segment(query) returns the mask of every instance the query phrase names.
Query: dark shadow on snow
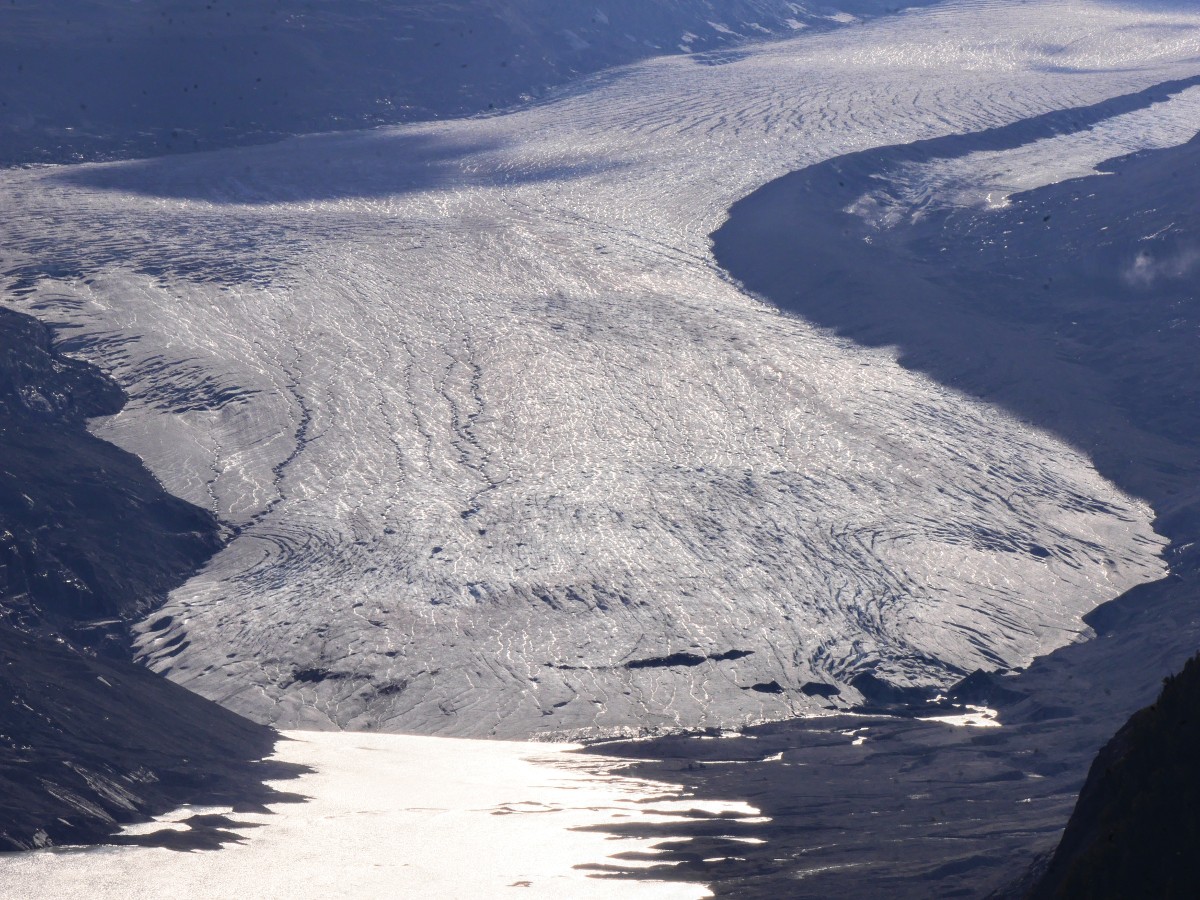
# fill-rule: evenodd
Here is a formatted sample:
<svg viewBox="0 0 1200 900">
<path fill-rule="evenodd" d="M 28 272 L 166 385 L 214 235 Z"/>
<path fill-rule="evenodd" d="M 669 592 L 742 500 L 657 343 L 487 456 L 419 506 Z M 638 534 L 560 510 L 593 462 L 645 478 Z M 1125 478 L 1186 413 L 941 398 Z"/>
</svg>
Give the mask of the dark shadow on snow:
<svg viewBox="0 0 1200 900">
<path fill-rule="evenodd" d="M 522 184 L 561 181 L 587 176 L 613 168 L 615 164 L 601 160 L 567 159 L 520 166 L 508 163 L 500 156 L 506 144 L 495 140 L 457 140 L 409 132 L 382 130 L 366 133 L 309 135 L 282 144 L 180 158 L 164 157 L 113 164 L 64 168 L 53 179 L 82 187 L 164 198 L 206 201 L 217 204 L 248 205 L 388 197 L 428 190 L 481 187 L 506 188 Z"/>
</svg>

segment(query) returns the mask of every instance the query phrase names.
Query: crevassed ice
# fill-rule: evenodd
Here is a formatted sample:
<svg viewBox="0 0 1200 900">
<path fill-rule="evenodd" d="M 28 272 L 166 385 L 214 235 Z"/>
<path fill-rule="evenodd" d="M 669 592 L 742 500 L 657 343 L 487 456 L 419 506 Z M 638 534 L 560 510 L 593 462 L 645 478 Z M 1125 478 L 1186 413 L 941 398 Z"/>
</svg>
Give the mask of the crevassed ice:
<svg viewBox="0 0 1200 900">
<path fill-rule="evenodd" d="M 1032 141 L 1017 148 L 1000 151 L 979 151 L 956 158 L 901 165 L 885 175 L 888 186 L 858 199 L 849 208 L 879 227 L 893 226 L 912 213 L 940 207 L 1003 207 L 1013 194 L 1097 173 L 1097 166 L 1117 156 L 1133 152 L 1178 146 L 1196 137 L 1200 111 L 1200 88 L 1192 87 L 1144 109 L 1110 118 L 1084 130 Z"/>
<path fill-rule="evenodd" d="M 129 407 L 94 430 L 140 455 L 171 490 L 243 526 L 241 534 L 144 625 L 140 647 L 155 669 L 237 710 L 291 727 L 365 726 L 473 735 L 646 725 L 730 724 L 804 711 L 813 702 L 795 690 L 808 680 L 841 683 L 871 667 L 898 683 L 947 683 L 957 670 L 1018 664 L 1085 634 L 1082 613 L 1163 571 L 1148 509 L 1101 480 L 1083 457 L 1049 436 L 900 368 L 891 353 L 854 347 L 747 298 L 714 267 L 706 240 L 730 203 L 784 171 L 857 149 L 988 127 L 1189 75 L 1200 44 L 1200 16 L 1069 0 L 960 3 L 761 47 L 719 67 L 666 58 L 587 81 L 539 105 L 496 117 L 300 139 L 270 146 L 144 162 L 0 173 L 0 203 L 22 212 L 0 224 L 8 265 L 54 262 L 22 306 L 72 329 L 86 356 L 113 372 L 131 394 Z"/>
</svg>

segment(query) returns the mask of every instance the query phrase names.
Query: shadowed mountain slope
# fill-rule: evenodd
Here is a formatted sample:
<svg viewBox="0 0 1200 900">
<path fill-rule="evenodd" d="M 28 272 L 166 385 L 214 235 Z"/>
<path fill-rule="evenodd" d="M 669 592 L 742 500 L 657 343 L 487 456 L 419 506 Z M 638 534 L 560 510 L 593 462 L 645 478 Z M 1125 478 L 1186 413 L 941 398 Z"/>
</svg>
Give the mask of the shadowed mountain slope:
<svg viewBox="0 0 1200 900">
<path fill-rule="evenodd" d="M 835 24 L 830 17 L 895 11 L 891 0 L 849 0 L 803 5 L 777 0 L 611 0 L 585 3 L 556 0 L 310 0 L 301 4 L 267 0 L 157 0 L 136 4 L 121 0 L 12 0 L 0 8 L 0 164 L 141 156 L 269 141 L 289 135 L 478 113 L 534 98 L 574 77 L 665 53 L 721 50 L 749 38 L 789 34 L 798 28 Z"/>
<path fill-rule="evenodd" d="M 295 775 L 295 767 L 261 761 L 272 753 L 277 736 L 271 729 L 249 722 L 141 667 L 90 655 L 62 640 L 27 634 L 5 624 L 0 626 L 0 774 L 0 851 L 109 839 L 118 826 L 186 804 L 261 808 L 263 804 L 292 798 L 261 783 L 267 778 L 280 779 Z"/>
<path fill-rule="evenodd" d="M 222 545 L 222 528 L 213 516 L 166 493 L 135 457 L 87 433 L 86 417 L 118 411 L 124 400 L 118 387 L 93 368 L 52 351 L 49 330 L 33 319 L 0 309 L 0 850 L 103 839 L 120 824 L 189 802 L 223 799 L 254 805 L 282 796 L 260 783 L 265 776 L 286 777 L 287 769 L 259 762 L 271 753 L 277 735 L 128 662 L 128 620 L 144 614 Z"/>
<path fill-rule="evenodd" d="M 144 613 L 223 544 L 222 528 L 213 515 L 166 493 L 134 456 L 91 436 L 85 427 L 87 417 L 116 413 L 125 402 L 119 387 L 92 367 L 53 351 L 49 329 L 32 319 L 0 308 L 0 591 L 8 621 L 22 627 L 60 629 L 83 643 L 117 656 L 129 654 L 123 623 Z"/>
<path fill-rule="evenodd" d="M 1194 657 L 1177 676 L 1168 677 L 1158 701 L 1135 715 L 1102 750 L 1093 764 L 1062 841 L 1041 881 L 1030 895 L 1033 900 L 1060 900 L 1144 897 L 1191 898 L 1200 882 L 1200 861 L 1195 852 L 1200 843 L 1200 780 L 1196 773 L 1196 760 L 1200 752 L 1200 657 Z"/>
</svg>

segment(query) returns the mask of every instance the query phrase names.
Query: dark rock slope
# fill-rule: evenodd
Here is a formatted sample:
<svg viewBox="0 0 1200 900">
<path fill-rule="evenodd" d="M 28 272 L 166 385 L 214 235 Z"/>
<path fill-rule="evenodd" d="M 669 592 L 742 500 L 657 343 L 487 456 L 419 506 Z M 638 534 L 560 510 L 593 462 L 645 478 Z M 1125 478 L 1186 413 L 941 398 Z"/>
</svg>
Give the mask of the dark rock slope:
<svg viewBox="0 0 1200 900">
<path fill-rule="evenodd" d="M 88 434 L 86 418 L 119 412 L 124 399 L 119 387 L 91 367 L 53 352 L 48 330 L 35 320 L 0 308 L 0 590 L 6 620 L 27 629 L 47 628 L 64 632 L 81 643 L 119 656 L 125 652 L 123 620 L 145 613 L 155 601 L 222 546 L 221 526 L 212 515 L 166 493 L 135 457 Z"/>
<path fill-rule="evenodd" d="M 272 793 L 260 783 L 270 767 L 260 761 L 272 751 L 275 732 L 251 723 L 129 662 L 126 620 L 150 610 L 161 596 L 188 576 L 222 544 L 221 526 L 211 515 L 166 494 L 136 458 L 88 434 L 85 418 L 119 410 L 124 400 L 118 388 L 95 369 L 54 353 L 48 330 L 34 320 L 0 308 L 0 850 L 100 839 L 123 823 L 188 802 L 264 802 Z"/>
<path fill-rule="evenodd" d="M 1200 752 L 1200 657 L 1194 657 L 1179 675 L 1167 679 L 1157 703 L 1137 713 L 1102 750 L 1093 764 L 1062 841 L 1041 881 L 1030 895 L 1031 900 L 1096 900 L 1141 897 L 1192 898 L 1200 882 L 1200 781 L 1196 770 Z"/>
<path fill-rule="evenodd" d="M 283 798 L 261 784 L 263 777 L 283 778 L 290 772 L 277 764 L 258 762 L 271 753 L 276 737 L 272 730 L 249 722 L 139 666 L 89 655 L 65 641 L 28 634 L 5 624 L 0 633 L 0 850 L 15 850 L 56 844 L 93 842 L 109 836 L 119 823 L 132 822 L 186 803 L 243 807 Z"/>
</svg>

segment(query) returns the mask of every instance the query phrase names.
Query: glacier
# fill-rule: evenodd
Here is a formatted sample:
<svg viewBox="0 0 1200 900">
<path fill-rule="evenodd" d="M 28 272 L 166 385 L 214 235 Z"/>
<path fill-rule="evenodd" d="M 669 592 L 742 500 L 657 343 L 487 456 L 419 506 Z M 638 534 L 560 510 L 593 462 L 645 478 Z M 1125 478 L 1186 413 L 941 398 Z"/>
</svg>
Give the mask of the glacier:
<svg viewBox="0 0 1200 900">
<path fill-rule="evenodd" d="M 139 626 L 139 651 L 152 669 L 237 711 L 283 727 L 369 729 L 463 736 L 600 735 L 636 729 L 736 725 L 851 705 L 861 698 L 851 682 L 866 672 L 898 686 L 945 686 L 975 669 L 1009 669 L 1090 634 L 1082 615 L 1164 570 L 1149 507 L 1101 478 L 1083 453 L 1012 415 L 905 369 L 888 348 L 865 349 L 750 297 L 714 263 L 709 240 L 732 203 L 783 173 L 858 150 L 998 127 L 1193 75 L 1200 48 L 1200 16 L 1177 6 L 1139 7 L 1091 0 L 962 1 L 747 48 L 729 59 L 659 58 L 595 76 L 507 114 L 292 139 L 283 143 L 154 160 L 2 170 L 0 240 L 1 284 L 24 310 L 57 327 L 65 347 L 113 375 L 131 397 L 122 413 L 92 422 L 93 432 L 140 456 L 171 492 L 214 512 L 238 532 L 223 552 Z M 1044 183 L 1123 151 L 1184 140 L 1178 116 L 1190 93 L 1045 154 Z M 982 195 L 1026 187 L 976 161 Z M 916 191 L 973 177 L 941 170 L 909 173 Z"/>
</svg>

